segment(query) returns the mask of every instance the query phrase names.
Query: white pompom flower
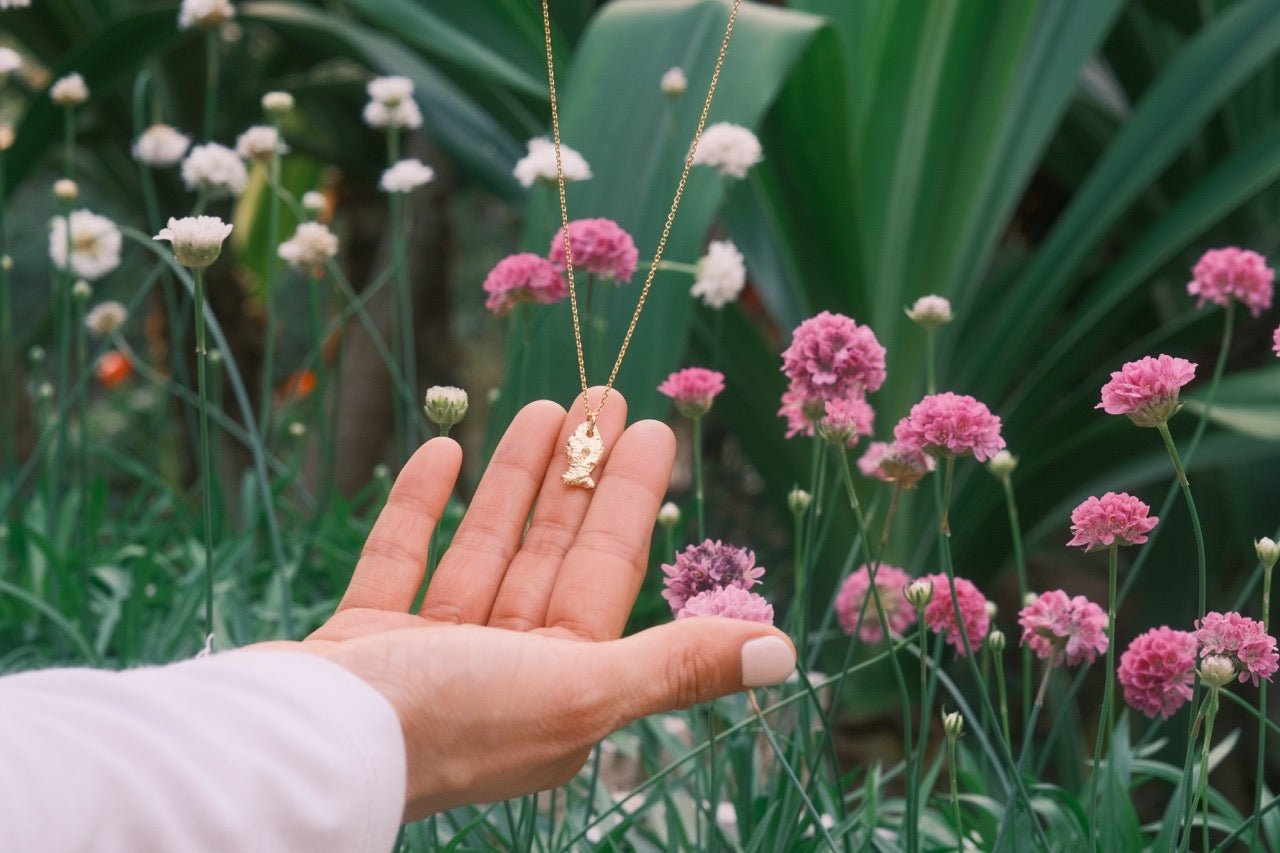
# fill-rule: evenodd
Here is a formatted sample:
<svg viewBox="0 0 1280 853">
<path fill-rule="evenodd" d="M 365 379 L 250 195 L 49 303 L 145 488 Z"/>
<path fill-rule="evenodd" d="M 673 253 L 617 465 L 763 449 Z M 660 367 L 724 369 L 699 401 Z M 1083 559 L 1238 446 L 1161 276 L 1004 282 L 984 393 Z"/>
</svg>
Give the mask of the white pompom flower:
<svg viewBox="0 0 1280 853">
<path fill-rule="evenodd" d="M 434 177 L 434 171 L 417 159 L 405 159 L 399 161 L 383 172 L 380 182 L 380 187 L 384 192 L 393 193 L 408 193 L 432 181 Z"/>
<path fill-rule="evenodd" d="M 31 4 L 31 0 L 0 0 L 0 10 L 3 10 L 13 8 L 28 8 Z"/>
<path fill-rule="evenodd" d="M 527 188 L 532 187 L 538 181 L 553 183 L 557 181 L 555 145 L 549 138 L 537 137 L 527 141 L 527 154 L 517 162 L 513 170 L 513 174 L 520 184 Z M 561 144 L 561 160 L 565 182 L 585 180 L 594 177 L 589 165 L 581 154 L 574 149 Z"/>
<path fill-rule="evenodd" d="M 248 177 L 244 163 L 235 151 L 216 143 L 194 146 L 183 162 L 181 172 L 184 183 L 189 190 L 206 192 L 213 198 L 241 195 L 246 187 Z"/>
<path fill-rule="evenodd" d="M 692 296 L 700 299 L 709 307 L 719 309 L 736 300 L 745 286 L 746 272 L 743 255 L 731 241 L 711 241 L 705 256 L 699 260 L 696 266 L 696 279 L 691 289 Z"/>
<path fill-rule="evenodd" d="M 117 301 L 107 300 L 93 307 L 85 316 L 85 325 L 90 332 L 99 337 L 103 337 L 110 334 L 123 326 L 127 320 L 128 313 L 124 305 Z"/>
<path fill-rule="evenodd" d="M 755 134 L 748 128 L 727 122 L 720 122 L 711 125 L 704 130 L 693 160 L 694 165 L 706 165 L 716 169 L 721 175 L 740 179 L 745 177 L 748 169 L 763 160 L 761 144 Z"/>
<path fill-rule="evenodd" d="M 192 28 L 207 29 L 216 27 L 234 18 L 236 13 L 233 5 L 227 0 L 183 0 L 180 9 L 178 24 L 179 30 L 187 30 Z"/>
<path fill-rule="evenodd" d="M 113 221 L 103 216 L 81 209 L 70 213 L 70 270 L 76 277 L 92 281 L 100 279 L 119 266 L 123 235 Z M 58 270 L 66 270 L 68 266 L 68 218 L 59 216 L 52 219 L 49 246 L 50 259 Z"/>
<path fill-rule="evenodd" d="M 191 138 L 166 124 L 158 123 L 149 127 L 134 142 L 132 152 L 134 159 L 152 168 L 165 168 L 174 166 L 184 157 L 190 145 Z"/>
<path fill-rule="evenodd" d="M 155 240 L 171 242 L 175 257 L 180 265 L 193 269 L 202 269 L 211 265 L 219 256 L 225 239 L 230 235 L 233 226 L 217 217 L 205 215 L 178 219 L 170 217 L 168 225 L 155 236 Z"/>
<path fill-rule="evenodd" d="M 77 73 L 72 73 L 57 80 L 49 87 L 49 94 L 52 101 L 59 106 L 68 108 L 78 106 L 86 102 L 89 97 L 89 90 L 82 76 Z"/>
<path fill-rule="evenodd" d="M 316 222 L 306 222 L 299 224 L 293 236 L 278 247 L 278 256 L 296 270 L 305 271 L 325 263 L 336 255 L 339 247 L 338 238 L 323 224 Z"/>
<path fill-rule="evenodd" d="M 0 86 L 8 75 L 21 69 L 23 63 L 21 55 L 15 50 L 8 47 L 0 46 Z"/>
<path fill-rule="evenodd" d="M 376 129 L 396 128 L 401 129 L 416 129 L 422 126 L 422 114 L 416 102 L 412 99 L 403 101 L 391 106 L 379 101 L 371 101 L 364 107 L 363 118 L 366 124 Z"/>
<path fill-rule="evenodd" d="M 236 153 L 243 159 L 249 161 L 269 162 L 274 155 L 278 154 L 282 155 L 288 152 L 289 148 L 282 140 L 277 128 L 267 125 L 257 125 L 249 128 L 239 135 L 236 144 Z"/>
<path fill-rule="evenodd" d="M 678 67 L 672 67 L 662 75 L 660 82 L 660 89 L 666 95 L 673 97 L 683 94 L 687 89 L 687 78 L 682 68 Z"/>
<path fill-rule="evenodd" d="M 374 78 L 367 84 L 366 89 L 371 100 L 392 107 L 413 97 L 414 84 L 410 78 L 402 76 L 387 76 Z"/>
</svg>

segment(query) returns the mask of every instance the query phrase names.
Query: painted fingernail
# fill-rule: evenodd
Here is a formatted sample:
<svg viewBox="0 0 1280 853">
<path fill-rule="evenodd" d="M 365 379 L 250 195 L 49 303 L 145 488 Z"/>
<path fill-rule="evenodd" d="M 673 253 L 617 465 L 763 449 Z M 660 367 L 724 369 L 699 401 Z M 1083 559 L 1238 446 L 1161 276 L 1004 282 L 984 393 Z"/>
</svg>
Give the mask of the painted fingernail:
<svg viewBox="0 0 1280 853">
<path fill-rule="evenodd" d="M 785 681 L 795 669 L 796 659 L 791 647 L 785 641 L 773 636 L 755 638 L 745 643 L 741 650 L 743 686 L 748 688 L 772 685 Z"/>
</svg>

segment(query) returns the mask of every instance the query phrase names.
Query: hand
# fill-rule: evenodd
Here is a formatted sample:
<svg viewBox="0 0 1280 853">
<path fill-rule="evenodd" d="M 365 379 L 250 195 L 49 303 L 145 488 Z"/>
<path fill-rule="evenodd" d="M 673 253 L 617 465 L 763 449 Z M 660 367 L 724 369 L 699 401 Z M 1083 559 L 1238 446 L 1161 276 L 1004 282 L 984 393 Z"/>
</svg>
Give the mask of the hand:
<svg viewBox="0 0 1280 853">
<path fill-rule="evenodd" d="M 716 618 L 685 619 L 618 640 L 643 580 L 655 518 L 668 484 L 676 444 L 669 428 L 656 421 L 641 421 L 624 430 L 626 402 L 614 391 L 597 423 L 606 445 L 594 492 L 562 485 L 564 442 L 584 417 L 581 397 L 568 413 L 548 400 L 529 404 L 516 416 L 495 452 L 465 517 L 433 576 L 419 614 L 408 613 L 423 578 L 431 533 L 451 493 L 461 462 L 461 450 L 453 440 L 438 438 L 423 445 L 405 466 L 387 498 L 335 615 L 303 643 L 268 644 L 324 656 L 350 670 L 382 692 L 397 711 L 405 736 L 408 771 L 405 820 L 467 803 L 496 801 L 564 784 L 581 769 L 593 744 L 633 719 L 785 679 L 794 667 L 794 648 L 782 632 L 761 624 Z"/>
</svg>

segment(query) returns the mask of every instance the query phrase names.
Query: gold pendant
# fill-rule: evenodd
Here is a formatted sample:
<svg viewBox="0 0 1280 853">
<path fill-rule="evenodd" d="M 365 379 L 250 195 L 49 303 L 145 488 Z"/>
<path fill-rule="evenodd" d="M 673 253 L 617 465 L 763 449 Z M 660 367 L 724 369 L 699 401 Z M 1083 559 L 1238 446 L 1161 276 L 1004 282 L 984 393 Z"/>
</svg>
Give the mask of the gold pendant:
<svg viewBox="0 0 1280 853">
<path fill-rule="evenodd" d="M 590 475 L 602 457 L 604 446 L 598 429 L 591 429 L 590 425 L 584 421 L 577 428 L 566 443 L 566 452 L 569 469 L 561 476 L 564 484 L 593 490 L 596 484 Z"/>
</svg>

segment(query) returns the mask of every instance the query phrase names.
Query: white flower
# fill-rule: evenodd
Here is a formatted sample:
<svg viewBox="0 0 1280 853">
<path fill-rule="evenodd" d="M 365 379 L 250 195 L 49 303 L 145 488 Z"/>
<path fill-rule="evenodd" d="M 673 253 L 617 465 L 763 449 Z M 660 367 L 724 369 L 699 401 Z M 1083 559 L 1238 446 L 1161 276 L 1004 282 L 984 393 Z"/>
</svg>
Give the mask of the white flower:
<svg viewBox="0 0 1280 853">
<path fill-rule="evenodd" d="M 127 320 L 128 314 L 124 306 L 118 301 L 108 300 L 93 307 L 85 316 L 85 326 L 95 335 L 101 337 L 107 335 L 123 326 Z"/>
<path fill-rule="evenodd" d="M 913 322 L 926 329 L 933 329 L 949 323 L 953 318 L 951 303 L 946 298 L 935 295 L 926 295 L 916 300 L 912 307 L 906 310 L 906 314 Z"/>
<path fill-rule="evenodd" d="M 25 8 L 30 6 L 31 0 L 0 0 L 0 10 L 12 8 Z"/>
<path fill-rule="evenodd" d="M 181 171 L 184 184 L 191 190 L 205 191 L 215 198 L 231 195 L 238 196 L 244 191 L 247 183 L 247 172 L 244 164 L 234 151 L 215 142 L 193 147 L 182 164 Z"/>
<path fill-rule="evenodd" d="M 660 507 L 657 517 L 657 523 L 665 528 L 671 528 L 679 524 L 681 520 L 681 512 L 678 506 L 672 502 L 666 502 Z"/>
<path fill-rule="evenodd" d="M 528 154 L 516 163 L 512 173 L 525 188 L 531 187 L 535 182 L 540 180 L 554 183 L 557 179 L 555 147 L 552 141 L 544 137 L 530 139 L 527 143 Z M 561 149 L 561 157 L 565 182 L 591 179 L 593 175 L 588 164 L 579 152 L 562 144 Z"/>
<path fill-rule="evenodd" d="M 713 167 L 722 175 L 740 179 L 744 178 L 748 169 L 763 159 L 761 144 L 755 134 L 746 127 L 726 122 L 719 122 L 707 127 L 704 131 L 693 160 L 694 165 L 705 165 Z"/>
<path fill-rule="evenodd" d="M 422 123 L 422 116 L 416 101 L 409 99 L 392 105 L 386 104 L 380 101 L 371 101 L 364 107 L 363 120 L 371 127 L 381 129 L 390 127 L 410 129 L 415 129 L 420 127 Z"/>
<path fill-rule="evenodd" d="M 272 126 L 264 125 L 251 127 L 239 135 L 236 144 L 236 152 L 243 160 L 250 160 L 269 161 L 273 154 L 284 154 L 288 152 L 288 147 L 281 139 L 278 129 Z"/>
<path fill-rule="evenodd" d="M 82 76 L 77 73 L 72 73 L 59 79 L 50 86 L 49 93 L 51 100 L 59 106 L 66 107 L 78 106 L 88 100 L 89 91 Z"/>
<path fill-rule="evenodd" d="M 55 196 L 58 200 L 66 202 L 73 201 L 78 197 L 78 186 L 74 180 L 64 178 L 56 181 L 53 186 L 53 191 Z"/>
<path fill-rule="evenodd" d="M 264 94 L 261 101 L 263 110 L 268 116 L 277 118 L 282 117 L 294 109 L 295 103 L 294 97 L 290 93 L 282 91 L 271 91 Z"/>
<path fill-rule="evenodd" d="M 0 46 L 0 81 L 9 74 L 19 70 L 22 66 L 22 57 L 17 51 L 11 48 Z M 5 0 L 0 0 L 1 4 Z"/>
<path fill-rule="evenodd" d="M 687 89 L 687 78 L 681 67 L 672 67 L 662 75 L 660 82 L 661 91 L 665 94 L 673 97 L 684 93 Z"/>
<path fill-rule="evenodd" d="M 428 419 L 445 429 L 451 427 L 462 420 L 468 409 L 468 396 L 465 390 L 452 386 L 432 386 L 426 390 L 424 411 Z"/>
<path fill-rule="evenodd" d="M 70 213 L 70 269 L 78 277 L 93 281 L 98 280 L 119 266 L 123 235 L 110 219 L 82 209 Z M 49 246 L 50 258 L 57 269 L 63 270 L 67 269 L 67 256 L 68 242 L 67 218 L 59 216 L 52 220 Z"/>
<path fill-rule="evenodd" d="M 278 249 L 278 255 L 295 269 L 304 271 L 324 263 L 335 256 L 338 250 L 338 238 L 325 225 L 315 222 L 305 222 L 298 225 L 293 237 L 281 244 Z"/>
<path fill-rule="evenodd" d="M 167 227 L 161 230 L 153 239 L 171 242 L 175 256 L 179 264 L 192 269 L 200 269 L 210 266 L 219 256 L 223 243 L 234 227 L 215 216 L 196 216 L 179 219 L 169 218 Z"/>
<path fill-rule="evenodd" d="M 382 104 L 388 107 L 393 107 L 412 98 L 414 84 L 409 78 L 401 76 L 376 77 L 367 84 L 367 91 L 371 100 Z"/>
<path fill-rule="evenodd" d="M 405 159 L 399 161 L 383 172 L 380 182 L 380 186 L 383 191 L 390 193 L 408 193 L 429 182 L 434 178 L 433 170 L 416 159 Z"/>
<path fill-rule="evenodd" d="M 228 0 L 183 0 L 180 11 L 178 26 L 180 30 L 185 30 L 195 27 L 206 29 L 214 27 L 232 19 L 235 15 L 235 9 Z"/>
<path fill-rule="evenodd" d="M 708 247 L 707 254 L 697 262 L 696 280 L 691 289 L 691 294 L 712 308 L 721 308 L 737 299 L 745 285 L 746 271 L 742 254 L 731 241 L 711 241 Z"/>
<path fill-rule="evenodd" d="M 317 191 L 308 191 L 301 197 L 301 204 L 304 210 L 314 215 L 323 211 L 327 207 L 327 202 L 324 193 Z"/>
<path fill-rule="evenodd" d="M 176 165 L 186 153 L 190 144 L 190 138 L 167 124 L 157 123 L 149 127 L 134 142 L 132 152 L 134 159 L 150 167 L 157 168 L 164 168 Z"/>
</svg>

